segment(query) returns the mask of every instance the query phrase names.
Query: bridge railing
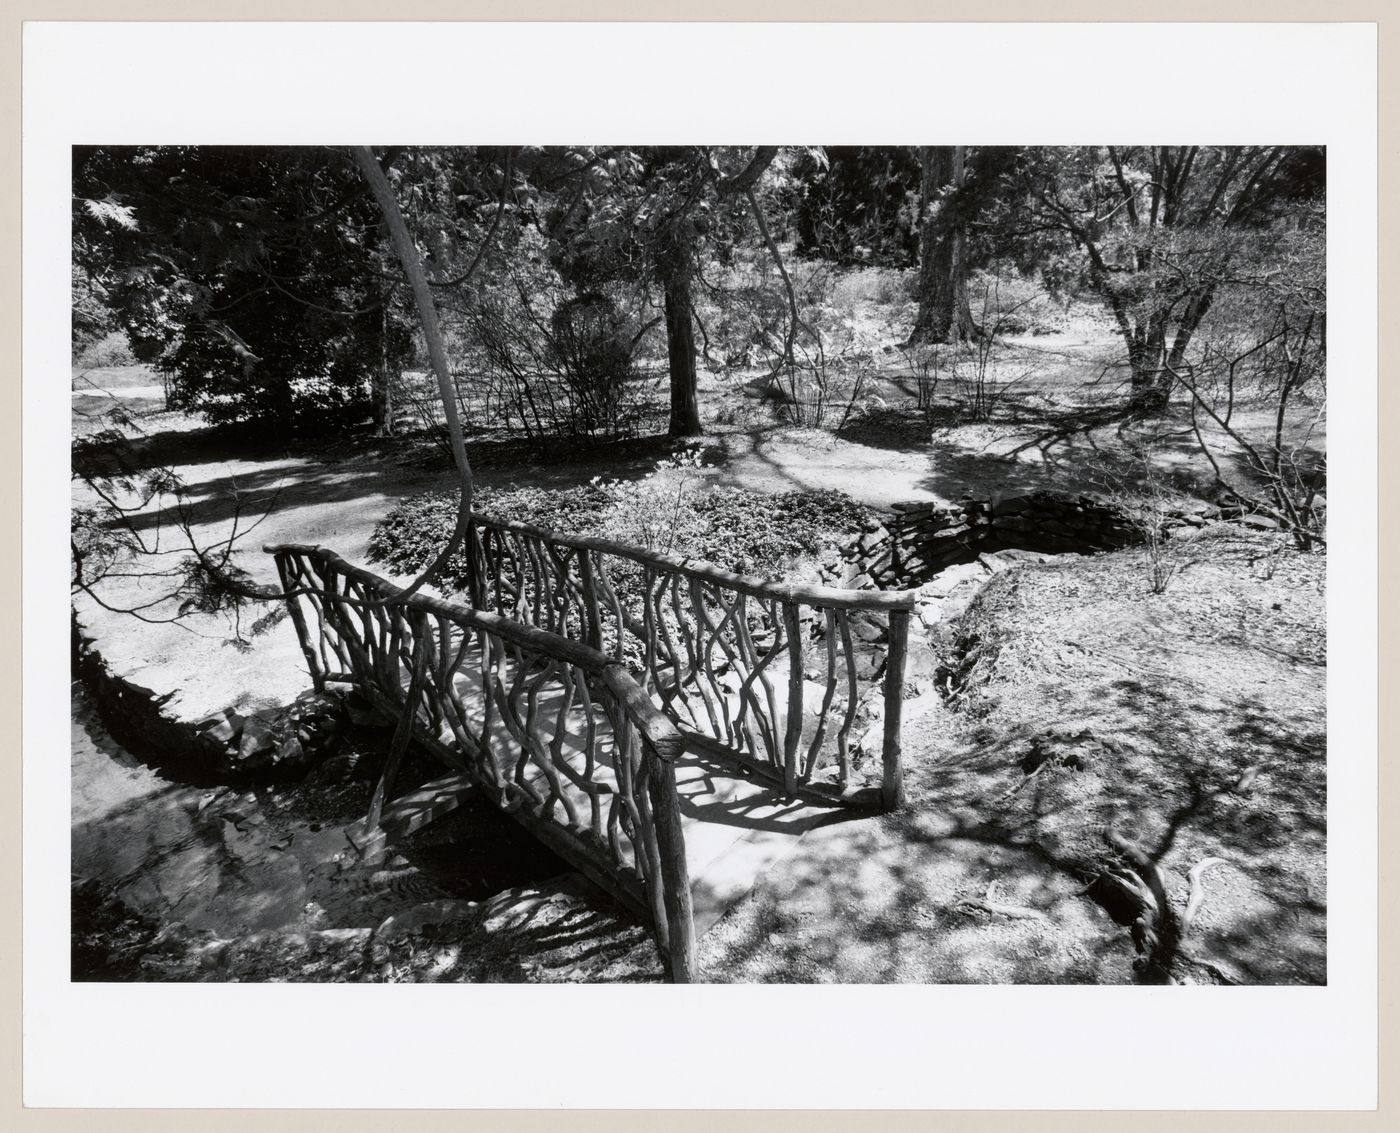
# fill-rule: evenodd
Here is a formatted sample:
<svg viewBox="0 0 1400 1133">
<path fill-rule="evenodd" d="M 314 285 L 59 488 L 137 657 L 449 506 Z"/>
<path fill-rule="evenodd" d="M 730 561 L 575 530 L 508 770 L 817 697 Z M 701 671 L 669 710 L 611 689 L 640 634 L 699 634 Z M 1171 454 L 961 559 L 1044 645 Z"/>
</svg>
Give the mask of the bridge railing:
<svg viewBox="0 0 1400 1133">
<path fill-rule="evenodd" d="M 684 739 L 619 661 L 581 642 L 497 614 L 418 593 L 403 599 L 401 589 L 325 548 L 284 543 L 264 548 L 274 555 L 291 616 L 316 687 L 331 681 L 351 682 L 396 716 L 412 701 L 416 736 L 445 763 L 467 773 L 532 832 L 651 923 L 673 979 L 687 981 L 695 977 L 694 925 L 674 766 Z"/>
<path fill-rule="evenodd" d="M 468 592 L 473 605 L 584 642 L 628 665 L 671 720 L 689 736 L 784 786 L 791 795 L 800 787 L 850 799 L 852 737 L 861 695 L 861 635 L 886 634 L 879 804 L 888 811 L 902 806 L 901 709 L 912 592 L 875 592 L 780 584 L 725 571 L 710 564 L 588 536 L 567 536 L 525 524 L 475 515 L 467 534 Z"/>
</svg>

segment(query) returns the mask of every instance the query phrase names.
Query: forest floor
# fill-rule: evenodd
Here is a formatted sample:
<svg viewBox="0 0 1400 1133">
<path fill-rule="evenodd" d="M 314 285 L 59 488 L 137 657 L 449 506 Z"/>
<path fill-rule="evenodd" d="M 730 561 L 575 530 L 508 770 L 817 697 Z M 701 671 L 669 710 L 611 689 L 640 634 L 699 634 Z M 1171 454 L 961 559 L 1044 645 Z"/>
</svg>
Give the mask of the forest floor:
<svg viewBox="0 0 1400 1133">
<path fill-rule="evenodd" d="M 1101 832 L 1110 825 L 1161 860 L 1174 903 L 1184 902 L 1188 871 L 1207 856 L 1224 859 L 1204 875 L 1207 898 L 1193 929 L 1200 979 L 1274 983 L 1325 982 L 1325 558 L 1289 550 L 1275 534 L 1220 527 L 1174 551 L 1176 572 L 1165 594 L 1152 594 L 1141 552 L 1065 557 L 994 576 L 956 623 L 915 638 L 911 665 L 926 678 L 919 696 L 905 704 L 905 750 L 910 806 L 898 815 L 817 829 L 702 941 L 700 960 L 706 979 L 747 981 L 1122 982 L 1135 979 L 1130 934 L 1089 885 L 1110 857 Z M 1041 367 L 1008 388 L 997 425 L 963 423 L 946 395 L 927 416 L 912 411 L 906 378 L 891 363 L 858 413 L 835 430 L 781 425 L 750 383 L 705 375 L 700 396 L 708 411 L 705 474 L 711 483 L 771 491 L 835 488 L 878 508 L 900 500 L 1015 494 L 1040 488 L 1099 490 L 1160 472 L 1180 495 L 1203 495 L 1206 485 L 1179 412 L 1134 448 L 1110 430 L 1006 457 L 1076 404 L 1105 394 L 1088 386 L 1108 345 L 1091 339 L 1027 343 L 1025 350 L 1074 359 L 1073 380 Z M 262 542 L 320 542 L 362 562 L 375 524 L 398 499 L 454 484 L 429 441 L 356 438 L 319 445 L 250 447 L 162 411 L 158 382 L 136 368 L 74 379 L 75 414 L 104 403 L 94 384 L 128 403 L 148 435 L 146 460 L 172 466 L 187 484 L 194 536 L 206 543 L 257 522 L 238 561 L 259 581 L 276 581 Z M 182 625 L 147 625 L 78 601 L 79 613 L 117 672 L 174 697 L 166 709 L 185 718 L 287 703 L 308 683 L 290 626 L 271 618 L 256 634 L 217 615 Z M 676 447 L 661 437 L 604 445 L 477 441 L 471 450 L 481 484 L 573 487 L 598 475 L 641 476 Z M 553 965 L 580 978 L 656 978 L 655 958 L 633 939 L 627 958 L 609 950 L 606 977 L 581 962 Z M 131 580 L 106 592 L 113 605 L 134 604 L 169 580 Z M 468 966 L 436 962 L 427 950 L 420 978 L 484 978 Z M 951 663 L 960 674 L 955 696 L 940 695 L 931 676 Z"/>
</svg>

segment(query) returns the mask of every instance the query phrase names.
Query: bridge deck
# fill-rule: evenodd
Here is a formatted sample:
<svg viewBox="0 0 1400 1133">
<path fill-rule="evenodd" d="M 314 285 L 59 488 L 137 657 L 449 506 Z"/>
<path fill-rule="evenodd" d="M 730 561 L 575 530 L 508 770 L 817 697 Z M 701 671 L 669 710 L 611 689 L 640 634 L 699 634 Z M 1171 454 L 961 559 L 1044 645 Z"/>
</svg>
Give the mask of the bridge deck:
<svg viewBox="0 0 1400 1133">
<path fill-rule="evenodd" d="M 807 798 L 785 800 L 780 789 L 723 764 L 690 743 L 675 768 L 697 937 L 712 927 L 732 906 L 747 895 L 764 872 L 792 851 L 803 834 L 821 824 L 854 816 L 849 809 Z M 560 759 L 598 787 L 611 791 L 618 789 L 610 761 L 612 749 L 611 732 L 606 715 L 597 709 L 591 714 L 595 735 L 593 774 L 584 774 L 585 745 L 580 741 L 589 722 L 585 707 L 574 703 L 562 714 L 563 689 L 552 685 L 542 689 L 537 701 L 535 734 L 547 745 L 559 744 Z M 472 721 L 483 720 L 485 708 L 479 648 L 471 647 L 454 679 L 456 691 Z M 546 793 L 551 771 L 574 808 L 574 821 L 589 822 L 590 796 L 565 775 L 532 760 L 520 778 Z M 521 745 L 498 714 L 491 722 L 488 745 L 502 777 L 513 782 Z M 454 748 L 457 741 L 446 723 L 435 737 L 443 747 Z M 552 818 L 563 823 L 570 820 L 563 808 L 556 806 Z M 502 677 L 508 685 L 518 675 L 509 667 Z M 404 670 L 401 680 L 406 690 L 409 674 Z"/>
</svg>

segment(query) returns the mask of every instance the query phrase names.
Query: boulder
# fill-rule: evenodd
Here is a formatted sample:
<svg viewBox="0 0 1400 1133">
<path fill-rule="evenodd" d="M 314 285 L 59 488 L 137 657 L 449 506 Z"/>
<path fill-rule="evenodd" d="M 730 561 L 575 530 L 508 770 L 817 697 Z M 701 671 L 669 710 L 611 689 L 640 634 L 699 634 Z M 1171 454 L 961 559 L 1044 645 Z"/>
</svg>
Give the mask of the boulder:
<svg viewBox="0 0 1400 1133">
<path fill-rule="evenodd" d="M 307 760 L 305 749 L 299 739 L 293 735 L 281 741 L 272 758 L 273 765 L 285 769 L 297 768 L 305 764 Z"/>
<path fill-rule="evenodd" d="M 849 619 L 849 625 L 853 638 L 862 642 L 869 643 L 877 642 L 886 639 L 888 630 L 866 615 L 857 613 Z"/>
<path fill-rule="evenodd" d="M 969 530 L 968 524 L 958 524 L 943 528 L 930 534 L 932 539 L 949 539 L 966 534 Z"/>
<path fill-rule="evenodd" d="M 244 717 L 230 708 L 219 714 L 201 721 L 195 726 L 200 736 L 226 747 L 235 747 L 245 724 Z"/>
<path fill-rule="evenodd" d="M 938 599 L 921 604 L 918 608 L 918 616 L 922 624 L 927 628 L 933 628 L 942 620 L 943 612 L 943 602 Z"/>
<path fill-rule="evenodd" d="M 1004 516 L 1018 515 L 1032 509 L 1033 503 L 1032 498 L 1024 496 L 1019 496 L 1001 500 L 994 500 L 991 509 L 993 516 Z"/>
<path fill-rule="evenodd" d="M 988 575 L 988 569 L 979 562 L 953 565 L 943 570 L 933 579 L 919 588 L 919 594 L 924 597 L 941 598 L 945 597 L 963 583 L 984 578 Z"/>
<path fill-rule="evenodd" d="M 270 722 L 260 716 L 253 716 L 245 721 L 241 735 L 238 758 L 240 763 L 246 765 L 255 765 L 266 761 L 265 757 L 269 756 L 277 746 L 278 740 L 273 727 Z"/>
<path fill-rule="evenodd" d="M 1022 563 L 1042 563 L 1048 561 L 1055 556 L 1041 552 L 1027 550 L 1020 548 L 1006 548 L 978 557 L 984 561 L 989 558 L 999 560 L 1003 565 Z"/>
<path fill-rule="evenodd" d="M 882 648 L 877 647 L 867 653 L 861 655 L 857 663 L 856 674 L 858 679 L 873 681 L 880 677 L 885 667 L 886 651 Z"/>
</svg>

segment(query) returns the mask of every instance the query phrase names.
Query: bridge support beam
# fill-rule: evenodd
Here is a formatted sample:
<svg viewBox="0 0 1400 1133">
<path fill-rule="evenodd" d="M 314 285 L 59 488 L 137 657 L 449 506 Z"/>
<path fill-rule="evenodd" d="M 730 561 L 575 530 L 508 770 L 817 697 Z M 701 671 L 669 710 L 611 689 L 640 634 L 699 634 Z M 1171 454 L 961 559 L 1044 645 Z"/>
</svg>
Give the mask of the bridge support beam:
<svg viewBox="0 0 1400 1133">
<path fill-rule="evenodd" d="M 678 983 L 695 983 L 698 973 L 691 892 L 673 760 L 648 752 L 643 757 L 652 761 L 649 785 L 653 816 L 656 825 L 663 897 L 666 919 L 664 948 L 666 953 L 665 959 L 672 981 Z"/>
<path fill-rule="evenodd" d="M 890 812 L 900 809 L 905 803 L 902 763 L 901 730 L 905 661 L 906 657 L 910 613 L 904 610 L 892 610 L 889 617 L 888 648 L 883 693 L 884 705 L 881 800 L 883 811 Z"/>
</svg>

